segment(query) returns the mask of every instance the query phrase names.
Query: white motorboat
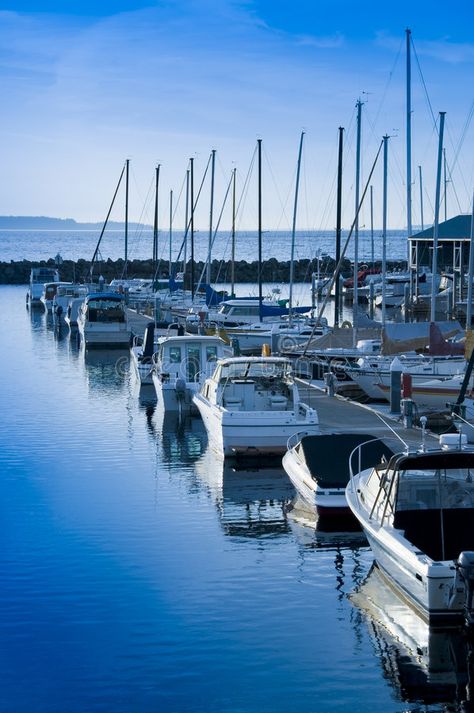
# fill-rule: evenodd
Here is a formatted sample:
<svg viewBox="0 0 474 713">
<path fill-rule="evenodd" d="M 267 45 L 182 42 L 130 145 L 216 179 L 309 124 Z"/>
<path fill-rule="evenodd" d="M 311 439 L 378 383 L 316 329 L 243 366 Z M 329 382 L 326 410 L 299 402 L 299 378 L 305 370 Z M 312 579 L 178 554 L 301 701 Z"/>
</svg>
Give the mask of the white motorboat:
<svg viewBox="0 0 474 713">
<path fill-rule="evenodd" d="M 288 305 L 269 300 L 260 302 L 258 298 L 235 298 L 222 301 L 216 311 L 203 311 L 202 307 L 198 308 L 198 313 L 191 311 L 186 318 L 186 325 L 191 329 L 203 321 L 220 328 L 230 328 L 254 324 L 261 322 L 272 322 L 284 315 L 288 315 L 289 311 Z M 309 313 L 312 306 L 298 307 L 292 309 L 293 315 Z"/>
<path fill-rule="evenodd" d="M 453 403 L 457 400 L 464 378 L 464 374 L 460 373 L 450 377 L 438 378 L 426 380 L 418 380 L 412 383 L 411 392 L 411 397 L 417 406 L 443 410 L 448 408 L 447 404 Z M 378 383 L 377 387 L 388 401 L 390 398 L 390 384 Z"/>
<path fill-rule="evenodd" d="M 213 371 L 217 360 L 229 353 L 229 349 L 224 340 L 216 336 L 209 336 L 193 334 L 189 335 L 161 337 L 158 341 L 158 347 L 152 358 L 152 379 L 157 395 L 158 401 L 166 411 L 180 411 L 184 414 L 194 410 L 192 398 L 194 393 L 198 391 L 204 381 Z"/>
<path fill-rule="evenodd" d="M 349 462 L 351 478 L 346 490 L 346 497 L 351 510 L 360 523 L 371 546 L 375 561 L 390 583 L 418 613 L 431 623 L 455 624 L 465 618 L 470 624 L 474 619 L 473 600 L 474 586 L 474 530 L 472 526 L 474 514 L 474 449 L 464 448 L 465 439 L 457 434 L 446 434 L 440 437 L 440 446 L 434 450 L 427 451 L 423 443 L 419 452 L 405 451 L 366 469 L 359 465 L 364 445 L 358 447 L 351 456 Z"/>
<path fill-rule="evenodd" d="M 52 282 L 48 282 L 43 285 L 43 290 L 41 295 L 40 300 L 44 307 L 45 311 L 51 313 L 53 306 L 53 302 L 59 287 L 65 286 L 69 287 L 73 284 L 69 282 L 54 281 Z"/>
<path fill-rule="evenodd" d="M 365 467 L 379 463 L 382 456 L 391 457 L 394 452 L 382 441 L 364 433 L 350 432 L 313 435 L 306 435 L 301 438 L 297 435 L 289 439 L 288 450 L 282 459 L 283 466 L 300 497 L 321 515 L 343 515 L 349 513 L 345 493 L 345 489 L 349 481 L 349 456 L 356 447 L 364 443 L 369 443 L 363 453 Z"/>
<path fill-rule="evenodd" d="M 69 306 L 73 300 L 79 298 L 82 302 L 90 290 L 87 285 L 83 285 L 70 283 L 57 283 L 57 287 L 55 291 L 52 300 L 51 310 L 54 318 L 58 321 L 65 320 L 68 313 Z"/>
<path fill-rule="evenodd" d="M 282 319 L 270 322 L 259 322 L 250 325 L 224 329 L 228 340 L 237 339 L 240 353 L 244 355 L 260 354 L 264 344 L 269 344 L 273 354 L 292 348 L 293 346 L 306 343 L 309 338 L 321 336 L 332 330 L 327 326 L 327 321 L 324 317 L 319 325 L 315 325 L 309 320 L 294 320 L 291 324 L 286 320 Z"/>
<path fill-rule="evenodd" d="M 72 298 L 69 302 L 64 319 L 66 323 L 71 331 L 78 327 L 78 319 L 80 310 L 83 304 L 85 297 L 83 296 Z"/>
<path fill-rule="evenodd" d="M 300 401 L 298 389 L 294 381 L 291 364 L 288 359 L 270 356 L 255 357 L 236 357 L 220 360 L 211 378 L 206 379 L 200 391 L 192 398 L 202 417 L 212 446 L 220 455 L 253 455 L 263 453 L 285 453 L 288 438 L 297 432 L 312 434 L 319 433 L 318 415 L 315 409 Z"/>
<path fill-rule="evenodd" d="M 77 320 L 79 335 L 87 348 L 94 347 L 115 347 L 120 348 L 128 347 L 130 343 L 131 333 L 128 322 L 124 297 L 118 293 L 106 292 L 96 292 L 86 296 L 80 309 Z"/>
<path fill-rule="evenodd" d="M 184 327 L 181 325 L 165 323 L 156 323 L 152 321 L 146 326 L 143 338 L 135 336 L 131 348 L 131 359 L 137 376 L 141 385 L 153 385 L 152 373 L 153 369 L 153 363 L 152 359 L 159 347 L 159 341 L 161 337 L 176 335 L 180 336 L 184 335 Z"/>
<path fill-rule="evenodd" d="M 45 283 L 58 282 L 60 279 L 58 270 L 54 268 L 42 267 L 37 268 L 32 268 L 30 274 L 30 280 L 29 287 L 26 298 L 27 305 L 33 307 L 38 306 L 42 306 L 41 297 L 43 293 Z"/>
<path fill-rule="evenodd" d="M 400 372 L 411 374 L 413 387 L 431 380 L 435 381 L 442 380 L 464 373 L 466 365 L 466 361 L 463 356 L 448 356 L 432 357 L 414 354 L 402 355 L 397 355 L 400 365 Z M 347 375 L 363 390 L 368 397 L 374 399 L 389 398 L 391 379 L 391 365 L 394 359 L 393 357 L 373 356 L 375 357 L 361 357 L 355 362 L 342 367 Z"/>
</svg>

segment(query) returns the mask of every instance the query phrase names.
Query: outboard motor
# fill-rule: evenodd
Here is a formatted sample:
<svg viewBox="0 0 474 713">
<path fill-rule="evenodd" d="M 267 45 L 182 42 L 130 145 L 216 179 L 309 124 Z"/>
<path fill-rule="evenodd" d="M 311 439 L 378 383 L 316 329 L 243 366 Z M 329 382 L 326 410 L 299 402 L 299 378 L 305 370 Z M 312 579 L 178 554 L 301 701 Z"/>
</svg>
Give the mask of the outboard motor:
<svg viewBox="0 0 474 713">
<path fill-rule="evenodd" d="M 465 620 L 468 627 L 474 627 L 474 614 L 472 606 L 474 591 L 474 551 L 463 551 L 459 556 L 456 565 L 460 578 L 464 585 L 465 594 L 464 595 L 464 600 Z"/>
<path fill-rule="evenodd" d="M 151 323 L 146 326 L 144 334 L 143 347 L 143 352 L 141 361 L 147 363 L 150 361 L 152 356 L 154 352 L 154 325 L 155 324 Z"/>
<path fill-rule="evenodd" d="M 184 401 L 186 392 L 186 383 L 183 378 L 177 377 L 176 379 L 175 386 L 176 396 L 178 401 L 180 402 Z"/>
</svg>

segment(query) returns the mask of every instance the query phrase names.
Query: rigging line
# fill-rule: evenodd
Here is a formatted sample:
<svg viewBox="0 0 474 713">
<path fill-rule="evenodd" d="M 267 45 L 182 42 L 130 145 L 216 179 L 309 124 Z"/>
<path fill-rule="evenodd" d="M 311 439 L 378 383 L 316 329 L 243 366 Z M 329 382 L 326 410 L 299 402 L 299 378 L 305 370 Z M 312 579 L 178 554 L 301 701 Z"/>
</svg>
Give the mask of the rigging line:
<svg viewBox="0 0 474 713">
<path fill-rule="evenodd" d="M 126 162 L 125 162 L 112 199 L 109 209 L 98 240 L 91 262 L 90 271 L 90 277 L 92 281 L 93 268 L 95 260 L 99 251 L 100 244 L 106 228 L 113 206 L 121 183 L 126 166 Z"/>
<path fill-rule="evenodd" d="M 203 280 L 204 272 L 207 266 L 210 262 L 211 251 L 212 251 L 224 210 L 229 193 L 232 184 L 233 178 L 232 173 L 231 175 L 224 198 L 223 202 L 216 226 L 212 237 L 207 255 L 206 261 L 200 276 L 196 289 L 199 290 Z"/>
<path fill-rule="evenodd" d="M 280 194 L 278 187 L 267 152 L 263 146 L 263 153 L 266 164 L 269 170 L 270 176 L 271 176 L 275 191 L 279 201 L 281 209 L 281 212 L 287 221 L 289 227 L 289 220 L 285 212 L 285 207 Z M 281 223 L 281 216 L 278 225 Z"/>
<path fill-rule="evenodd" d="M 455 162 L 450 166 L 448 161 L 446 159 L 446 164 L 447 174 L 449 177 L 447 181 L 451 183 L 456 200 L 458 204 L 459 211 L 462 212 L 462 210 L 459 199 L 457 193 L 456 188 L 453 177 L 453 173 L 455 165 Z M 465 180 L 463 171 L 461 166 L 459 164 L 457 169 L 461 179 L 462 183 L 467 194 L 469 194 L 469 190 Z M 448 126 L 448 133 L 453 150 L 454 152 L 454 143 Z M 456 162 L 458 153 L 455 157 Z"/>
<path fill-rule="evenodd" d="M 347 238 L 342 249 L 339 261 L 335 268 L 333 276 L 328 287 L 327 292 L 320 309 L 310 336 L 309 337 L 305 345 L 302 356 L 304 357 L 315 330 L 319 323 L 329 298 L 333 285 L 338 278 L 349 242 L 358 219 L 360 210 L 364 200 L 384 142 L 382 138 L 373 163 L 363 192 Z"/>
<path fill-rule="evenodd" d="M 416 61 L 422 84 L 425 93 L 425 97 L 427 101 L 433 123 L 437 128 L 437 120 L 434 114 L 430 99 L 428 93 L 427 87 L 424 78 L 416 49 L 414 44 L 412 35 L 410 35 L 410 39 Z"/>
<path fill-rule="evenodd" d="M 383 93 L 376 112 L 374 120 L 374 129 L 378 121 L 383 104 L 384 105 L 389 86 L 392 81 L 394 73 L 396 68 L 401 54 L 402 48 L 405 42 L 405 39 L 402 35 L 400 42 L 399 48 L 392 67 L 389 73 L 386 84 L 384 88 Z M 375 136 L 375 134 L 372 135 Z"/>
<path fill-rule="evenodd" d="M 458 146 L 455 152 L 454 160 L 452 166 L 453 170 L 456 164 L 463 144 L 467 134 L 468 129 L 472 119 L 474 112 L 474 100 L 473 100 L 464 125 L 460 139 L 458 143 Z"/>
<path fill-rule="evenodd" d="M 252 156 L 247 173 L 245 178 L 244 183 L 236 208 L 236 220 L 241 219 L 241 215 L 240 210 L 242 203 L 246 197 L 249 189 L 250 183 L 250 179 L 253 169 L 255 161 L 257 154 L 257 147 L 255 147 Z"/>
<path fill-rule="evenodd" d="M 191 206 L 190 214 L 191 214 L 185 229 L 185 231 L 179 252 L 175 261 L 176 265 L 179 262 L 189 230 L 191 225 L 195 210 L 199 200 L 210 163 L 212 158 L 212 153 L 211 151 L 203 176 L 197 195 L 196 199 L 194 202 L 194 206 Z"/>
<path fill-rule="evenodd" d="M 175 201 L 174 210 L 172 214 L 172 216 L 173 224 L 181 200 L 186 183 L 186 174 L 185 172 L 183 179 L 178 196 L 177 201 Z"/>
<path fill-rule="evenodd" d="M 150 200 L 150 195 L 152 190 L 153 184 L 153 179 L 152 179 L 140 214 L 138 222 L 135 227 L 134 240 L 133 244 L 130 247 L 129 254 L 132 259 L 134 253 L 138 248 L 145 229 L 144 218 L 145 211 L 148 209 L 148 204 Z"/>
</svg>

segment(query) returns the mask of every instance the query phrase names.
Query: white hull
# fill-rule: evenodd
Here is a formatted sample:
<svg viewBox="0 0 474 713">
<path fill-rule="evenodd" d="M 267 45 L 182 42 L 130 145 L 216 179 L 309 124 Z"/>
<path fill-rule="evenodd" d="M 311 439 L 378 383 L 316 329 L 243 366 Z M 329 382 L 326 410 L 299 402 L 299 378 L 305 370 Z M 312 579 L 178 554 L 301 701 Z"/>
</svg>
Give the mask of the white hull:
<svg viewBox="0 0 474 713">
<path fill-rule="evenodd" d="M 443 620 L 447 623 L 462 619 L 464 598 L 459 596 L 457 601 L 450 606 L 452 591 L 454 566 L 453 562 L 439 562 L 435 563 L 413 546 L 400 535 L 394 536 L 392 530 L 387 530 L 369 522 L 354 506 L 354 500 L 347 496 L 348 503 L 363 528 L 377 564 L 395 586 L 401 596 L 426 620 L 432 622 Z"/>
<path fill-rule="evenodd" d="M 80 318 L 78 321 L 78 328 L 81 340 L 85 343 L 86 347 L 129 347 L 131 333 L 126 323 L 84 323 Z"/>
<path fill-rule="evenodd" d="M 299 432 L 311 435 L 320 433 L 316 415 L 313 423 L 305 417 L 304 412 L 295 414 L 287 411 L 231 411 L 219 406 L 210 405 L 200 394 L 196 394 L 194 402 L 202 417 L 213 449 L 225 456 L 263 454 L 280 454 L 285 453 L 289 437 Z"/>
<path fill-rule="evenodd" d="M 142 385 L 153 385 L 153 380 L 152 376 L 153 364 L 150 358 L 147 363 L 143 363 L 140 359 L 142 352 L 142 347 L 132 347 L 131 350 L 132 363 L 133 363 L 135 372 L 139 380 Z"/>
<path fill-rule="evenodd" d="M 187 383 L 185 389 L 177 390 L 174 382 L 163 381 L 154 371 L 152 374 L 152 382 L 155 388 L 158 402 L 166 412 L 173 412 L 185 414 L 198 413 L 193 402 L 193 396 L 201 385 L 198 383 L 192 385 Z"/>
<path fill-rule="evenodd" d="M 303 500 L 320 514 L 337 514 L 348 513 L 348 509 L 345 494 L 345 489 L 334 488 L 325 490 L 318 487 L 317 483 L 311 476 L 307 468 L 300 462 L 296 458 L 290 450 L 283 456 L 282 463 L 284 468 L 296 490 Z"/>
</svg>

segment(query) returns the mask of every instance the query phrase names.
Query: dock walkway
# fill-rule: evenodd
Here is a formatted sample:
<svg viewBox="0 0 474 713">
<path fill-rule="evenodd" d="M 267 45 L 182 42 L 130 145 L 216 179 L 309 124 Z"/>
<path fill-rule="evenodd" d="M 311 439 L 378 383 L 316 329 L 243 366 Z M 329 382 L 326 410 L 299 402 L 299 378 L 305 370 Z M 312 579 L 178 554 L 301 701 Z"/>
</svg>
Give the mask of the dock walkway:
<svg viewBox="0 0 474 713">
<path fill-rule="evenodd" d="M 354 402 L 337 395 L 330 397 L 320 387 L 298 378 L 296 380 L 300 394 L 301 400 L 317 410 L 321 432 L 326 434 L 340 432 L 358 432 L 365 433 L 378 437 L 395 438 L 394 432 L 407 444 L 412 448 L 418 448 L 421 443 L 421 436 L 422 432 L 420 428 L 406 429 L 400 416 L 390 414 L 388 404 L 367 405 Z M 438 441 L 438 436 L 426 430 L 426 443 L 433 448 Z"/>
</svg>

